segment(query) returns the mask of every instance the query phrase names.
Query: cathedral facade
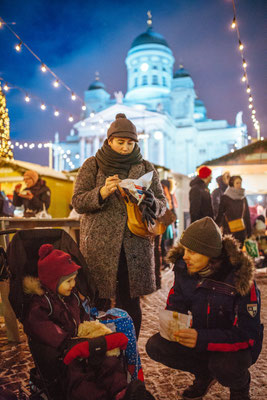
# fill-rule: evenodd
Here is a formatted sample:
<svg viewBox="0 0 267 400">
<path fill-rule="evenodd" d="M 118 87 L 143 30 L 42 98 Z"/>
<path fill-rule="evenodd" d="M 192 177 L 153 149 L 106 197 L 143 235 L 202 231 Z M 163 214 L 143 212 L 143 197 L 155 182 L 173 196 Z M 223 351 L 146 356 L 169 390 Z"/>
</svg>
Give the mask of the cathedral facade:
<svg viewBox="0 0 267 400">
<path fill-rule="evenodd" d="M 85 159 L 95 154 L 106 138 L 107 129 L 117 113 L 123 113 L 136 125 L 139 136 L 139 144 L 144 158 L 158 165 L 164 166 L 176 172 L 189 175 L 194 172 L 197 165 L 228 153 L 233 149 L 240 148 L 247 144 L 247 127 L 242 121 L 242 112 L 237 113 L 235 125 L 231 127 L 226 120 L 214 120 L 207 118 L 207 112 L 204 104 L 196 95 L 194 84 L 189 72 L 180 65 L 179 69 L 174 72 L 174 57 L 172 51 L 163 36 L 153 30 L 150 17 L 147 30 L 136 38 L 133 42 L 125 60 L 127 71 L 127 91 L 125 96 L 120 92 L 114 92 L 114 98 L 107 92 L 104 84 L 100 81 L 98 76 L 85 92 L 84 99 L 86 109 L 82 119 L 74 125 L 64 142 L 60 142 L 57 133 L 55 138 L 54 149 L 54 168 L 58 170 L 63 169 L 67 170 L 79 167 Z"/>
</svg>

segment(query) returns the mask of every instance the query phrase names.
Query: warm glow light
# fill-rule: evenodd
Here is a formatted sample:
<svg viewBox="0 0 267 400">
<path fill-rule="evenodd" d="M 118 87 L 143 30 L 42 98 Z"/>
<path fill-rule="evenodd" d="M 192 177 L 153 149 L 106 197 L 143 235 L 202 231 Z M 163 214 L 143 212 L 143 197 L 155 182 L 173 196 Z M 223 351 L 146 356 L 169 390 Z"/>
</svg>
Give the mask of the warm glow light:
<svg viewBox="0 0 267 400">
<path fill-rule="evenodd" d="M 54 87 L 57 87 L 55 88 L 59 87 L 59 80 L 57 80 L 53 82 Z"/>
<path fill-rule="evenodd" d="M 3 87 L 4 90 L 7 91 L 9 90 L 9 88 L 7 84 L 6 83 Z"/>
<path fill-rule="evenodd" d="M 84 104 L 82 107 L 83 112 L 84 111 L 86 110 L 86 106 Z"/>
<path fill-rule="evenodd" d="M 46 106 L 43 102 L 40 107 L 41 107 L 42 110 L 45 110 L 46 108 Z"/>
<path fill-rule="evenodd" d="M 252 111 L 252 114 L 256 114 L 256 110 L 254 108 Z"/>
<path fill-rule="evenodd" d="M 243 60 L 243 67 L 246 68 L 247 66 L 247 64 L 245 60 Z"/>
<path fill-rule="evenodd" d="M 17 52 L 21 51 L 22 42 L 21 42 L 15 46 L 16 51 L 19 51 Z"/>
<path fill-rule="evenodd" d="M 76 100 L 76 96 L 74 92 L 72 92 L 71 98 L 74 102 Z"/>
<path fill-rule="evenodd" d="M 30 102 L 30 98 L 27 94 L 25 97 L 25 101 L 28 102 Z"/>
<path fill-rule="evenodd" d="M 90 115 L 90 117 L 94 117 L 95 113 L 94 115 L 94 112 L 91 112 Z"/>
<path fill-rule="evenodd" d="M 71 116 L 69 116 L 68 120 L 71 122 L 73 122 L 73 117 Z"/>
<path fill-rule="evenodd" d="M 244 83 L 246 80 L 246 74 L 244 74 L 241 79 Z"/>
<path fill-rule="evenodd" d="M 59 111 L 57 110 L 55 110 L 54 114 L 56 117 L 59 116 Z"/>
<path fill-rule="evenodd" d="M 236 25 L 236 20 L 234 16 L 231 26 L 232 29 L 235 29 Z"/>
<path fill-rule="evenodd" d="M 251 109 L 253 107 L 252 103 L 251 105 L 250 103 L 248 107 Z"/>
<path fill-rule="evenodd" d="M 246 90 L 248 94 L 249 93 L 251 92 L 251 91 L 250 87 L 248 86 Z"/>
<path fill-rule="evenodd" d="M 244 45 L 242 44 L 240 40 L 239 41 L 239 50 L 243 50 L 244 49 Z"/>
<path fill-rule="evenodd" d="M 42 63 L 41 68 L 42 72 L 46 72 L 47 70 L 46 66 L 43 64 Z"/>
</svg>

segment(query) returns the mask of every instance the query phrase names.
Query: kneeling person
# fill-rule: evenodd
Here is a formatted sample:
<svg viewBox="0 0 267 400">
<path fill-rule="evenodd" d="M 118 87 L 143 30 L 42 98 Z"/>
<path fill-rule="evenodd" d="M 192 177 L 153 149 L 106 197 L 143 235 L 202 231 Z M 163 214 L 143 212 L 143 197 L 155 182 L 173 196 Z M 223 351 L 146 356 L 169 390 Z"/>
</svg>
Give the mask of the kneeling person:
<svg viewBox="0 0 267 400">
<path fill-rule="evenodd" d="M 174 263 L 175 281 L 167 300 L 167 309 L 185 314 L 192 312 L 193 328 L 181 329 L 174 334 L 178 342 L 169 341 L 161 337 L 159 333 L 149 339 L 146 346 L 147 353 L 153 359 L 172 368 L 190 372 L 195 375 L 194 383 L 183 392 L 183 399 L 201 399 L 216 380 L 224 386 L 230 387 L 230 400 L 249 400 L 250 375 L 249 368 L 257 359 L 261 350 L 263 328 L 260 322 L 260 292 L 253 278 L 254 272 L 254 266 L 252 260 L 240 250 L 238 244 L 231 235 L 222 237 L 219 228 L 209 216 L 195 222 L 188 227 L 181 236 L 180 243 L 172 248 L 168 255 L 170 262 Z"/>
</svg>

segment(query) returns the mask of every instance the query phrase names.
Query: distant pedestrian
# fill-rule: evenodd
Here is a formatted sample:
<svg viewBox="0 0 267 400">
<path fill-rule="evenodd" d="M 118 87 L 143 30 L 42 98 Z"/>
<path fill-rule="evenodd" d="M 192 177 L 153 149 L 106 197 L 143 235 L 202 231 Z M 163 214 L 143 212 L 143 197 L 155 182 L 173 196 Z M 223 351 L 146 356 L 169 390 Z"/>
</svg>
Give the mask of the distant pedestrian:
<svg viewBox="0 0 267 400">
<path fill-rule="evenodd" d="M 210 192 L 208 186 L 212 179 L 212 170 L 206 166 L 202 166 L 198 172 L 198 176 L 193 179 L 190 184 L 191 188 L 189 193 L 190 211 L 191 223 L 206 216 L 213 218 L 213 213 Z"/>
<path fill-rule="evenodd" d="M 232 234 L 239 242 L 242 247 L 246 238 L 251 236 L 252 229 L 251 226 L 250 214 L 248 205 L 247 200 L 245 196 L 245 189 L 241 187 L 242 183 L 242 177 L 235 175 L 230 178 L 229 182 L 229 186 L 226 190 L 224 194 L 222 195 L 216 222 L 219 226 L 222 226 L 223 234 Z M 230 227 L 235 223 L 240 225 L 235 227 Z"/>
<path fill-rule="evenodd" d="M 217 177 L 216 179 L 218 186 L 216 189 L 214 189 L 211 195 L 214 218 L 216 218 L 218 214 L 219 207 L 222 195 L 223 195 L 225 191 L 228 187 L 230 178 L 230 174 L 229 171 L 226 171 L 225 173 Z"/>
</svg>

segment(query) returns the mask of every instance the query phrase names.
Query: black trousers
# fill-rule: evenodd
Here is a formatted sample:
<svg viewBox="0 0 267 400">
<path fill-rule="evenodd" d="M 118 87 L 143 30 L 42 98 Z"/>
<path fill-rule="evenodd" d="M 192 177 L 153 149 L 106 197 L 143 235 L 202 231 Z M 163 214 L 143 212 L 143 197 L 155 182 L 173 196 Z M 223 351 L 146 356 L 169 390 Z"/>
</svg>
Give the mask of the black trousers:
<svg viewBox="0 0 267 400">
<path fill-rule="evenodd" d="M 235 352 L 198 352 L 194 349 L 183 346 L 178 343 L 169 341 L 161 337 L 159 333 L 150 338 L 146 345 L 146 351 L 150 358 L 171 368 L 190 372 L 196 376 L 196 378 L 211 376 L 217 379 L 219 383 L 234 390 L 238 390 L 246 386 L 250 380 L 250 375 L 248 369 L 252 363 L 250 350 L 248 349 Z"/>
<path fill-rule="evenodd" d="M 141 327 L 142 315 L 140 303 L 140 297 L 131 298 L 130 293 L 129 278 L 128 273 L 127 262 L 124 250 L 122 246 L 119 263 L 117 278 L 116 302 L 116 306 L 128 312 L 132 319 L 134 324 L 137 338 L 138 339 Z"/>
</svg>

